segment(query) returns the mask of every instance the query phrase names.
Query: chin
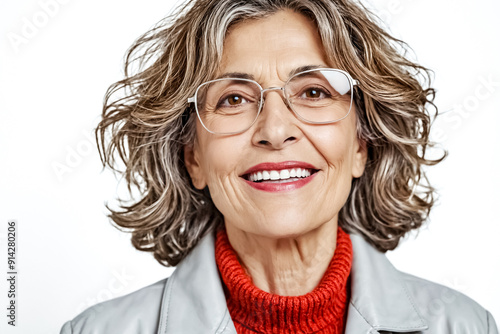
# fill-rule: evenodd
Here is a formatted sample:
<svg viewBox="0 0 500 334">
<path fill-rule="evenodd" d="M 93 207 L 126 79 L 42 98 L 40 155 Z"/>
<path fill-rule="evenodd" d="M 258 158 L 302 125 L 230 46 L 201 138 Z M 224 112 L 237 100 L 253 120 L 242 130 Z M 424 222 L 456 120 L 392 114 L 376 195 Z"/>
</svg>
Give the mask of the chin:
<svg viewBox="0 0 500 334">
<path fill-rule="evenodd" d="M 259 224 L 252 232 L 258 235 L 269 238 L 276 239 L 286 239 L 295 238 L 306 234 L 318 228 L 320 224 L 311 224 L 311 221 L 297 221 L 296 217 L 295 215 L 295 219 L 290 218 L 286 219 L 271 220 L 267 220 L 266 225 L 263 226 Z"/>
</svg>

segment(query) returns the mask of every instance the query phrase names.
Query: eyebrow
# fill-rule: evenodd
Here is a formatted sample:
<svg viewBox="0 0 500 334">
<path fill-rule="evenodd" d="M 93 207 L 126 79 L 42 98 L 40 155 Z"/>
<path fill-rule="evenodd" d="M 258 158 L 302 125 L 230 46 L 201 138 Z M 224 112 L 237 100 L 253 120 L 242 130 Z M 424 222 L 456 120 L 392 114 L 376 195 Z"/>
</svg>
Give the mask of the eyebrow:
<svg viewBox="0 0 500 334">
<path fill-rule="evenodd" d="M 252 75 L 247 73 L 241 72 L 229 72 L 221 75 L 216 78 L 216 79 L 229 78 L 239 78 L 243 79 L 254 80 L 255 82 L 255 77 Z M 289 72 L 288 77 L 291 77 L 296 74 L 305 71 L 321 68 L 326 68 L 329 66 L 323 65 L 304 65 L 306 66 L 301 66 L 294 69 Z"/>
<path fill-rule="evenodd" d="M 230 78 L 238 78 L 245 79 L 254 80 L 254 76 L 250 74 L 242 72 L 228 72 L 230 73 L 225 73 L 220 76 L 219 76 L 215 79 Z"/>
<path fill-rule="evenodd" d="M 298 73 L 310 70 L 322 68 L 328 68 L 328 66 L 324 65 L 305 65 L 307 66 L 302 66 L 295 69 L 289 72 L 289 77 L 290 77 Z"/>
</svg>

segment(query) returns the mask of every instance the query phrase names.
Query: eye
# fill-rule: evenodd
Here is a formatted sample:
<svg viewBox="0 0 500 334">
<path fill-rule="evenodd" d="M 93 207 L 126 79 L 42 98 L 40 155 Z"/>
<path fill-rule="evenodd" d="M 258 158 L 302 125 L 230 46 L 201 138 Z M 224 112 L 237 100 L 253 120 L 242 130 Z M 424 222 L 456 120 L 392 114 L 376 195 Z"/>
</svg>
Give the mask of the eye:
<svg viewBox="0 0 500 334">
<path fill-rule="evenodd" d="M 233 95 L 227 98 L 227 103 L 231 105 L 237 105 L 243 103 L 245 99 L 242 97 L 237 95 Z"/>
<path fill-rule="evenodd" d="M 240 95 L 233 94 L 221 98 L 219 101 L 218 106 L 221 107 L 236 107 L 249 102 L 247 99 Z"/>
<path fill-rule="evenodd" d="M 303 90 L 301 95 L 300 98 L 309 99 L 323 99 L 329 97 L 330 95 L 328 92 L 323 89 L 319 87 L 310 87 Z"/>
</svg>

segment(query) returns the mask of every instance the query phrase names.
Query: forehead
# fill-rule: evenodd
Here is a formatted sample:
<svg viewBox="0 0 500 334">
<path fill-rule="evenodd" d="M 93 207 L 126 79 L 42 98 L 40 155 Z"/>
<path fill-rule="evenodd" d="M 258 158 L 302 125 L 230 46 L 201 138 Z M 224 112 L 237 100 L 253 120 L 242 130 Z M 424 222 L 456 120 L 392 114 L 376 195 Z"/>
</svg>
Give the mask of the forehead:
<svg viewBox="0 0 500 334">
<path fill-rule="evenodd" d="M 273 76 L 277 76 L 283 81 L 298 68 L 306 66 L 319 66 L 328 67 L 326 57 L 316 25 L 312 21 L 301 14 L 288 10 L 283 10 L 264 18 L 244 21 L 233 26 L 228 32 L 225 39 L 222 60 L 219 70 L 218 76 L 223 76 L 227 73 L 236 72 L 249 74 L 256 78 L 268 79 Z"/>
</svg>

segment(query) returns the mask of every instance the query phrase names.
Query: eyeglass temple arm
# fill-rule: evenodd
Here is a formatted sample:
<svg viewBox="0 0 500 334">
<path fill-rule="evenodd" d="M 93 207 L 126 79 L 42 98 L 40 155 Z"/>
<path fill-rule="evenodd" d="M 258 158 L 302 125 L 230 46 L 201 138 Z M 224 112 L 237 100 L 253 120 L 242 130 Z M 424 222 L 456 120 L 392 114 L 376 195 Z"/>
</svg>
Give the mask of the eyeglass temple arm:
<svg viewBox="0 0 500 334">
<path fill-rule="evenodd" d="M 191 96 L 193 97 L 189 97 L 187 100 L 188 103 L 194 103 L 195 101 L 195 96 Z"/>
</svg>

